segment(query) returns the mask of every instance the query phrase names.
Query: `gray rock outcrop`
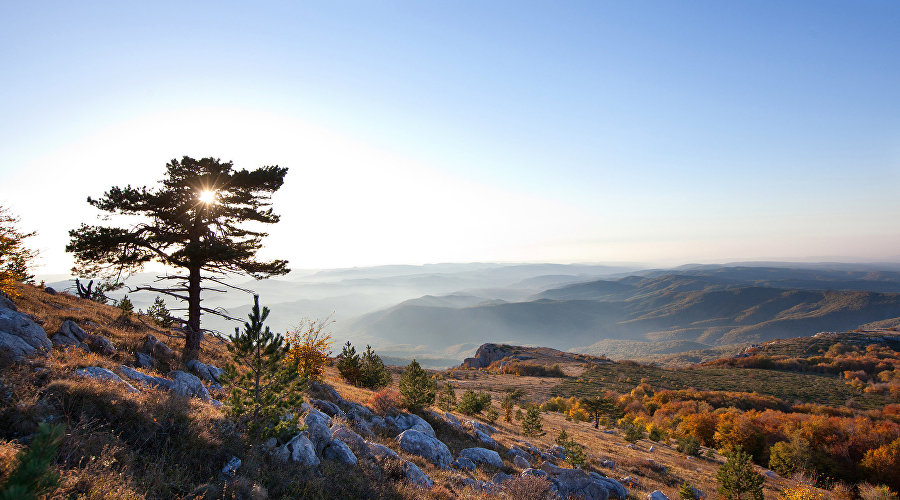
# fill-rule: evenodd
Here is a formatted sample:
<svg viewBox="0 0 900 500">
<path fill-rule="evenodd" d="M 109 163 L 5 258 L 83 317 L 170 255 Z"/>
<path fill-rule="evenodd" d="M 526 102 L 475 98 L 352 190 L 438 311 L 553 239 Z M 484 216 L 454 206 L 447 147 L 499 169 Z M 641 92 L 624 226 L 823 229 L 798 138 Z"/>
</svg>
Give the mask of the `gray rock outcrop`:
<svg viewBox="0 0 900 500">
<path fill-rule="evenodd" d="M 429 423 L 420 417 L 413 414 L 404 413 L 396 416 L 389 416 L 385 418 L 386 422 L 395 427 L 401 432 L 408 430 L 415 430 L 424 433 L 431 437 L 436 437 L 435 432 Z"/>
<path fill-rule="evenodd" d="M 116 350 L 111 341 L 104 337 L 99 335 L 87 335 L 84 340 L 92 352 L 96 352 L 108 356 L 115 355 Z"/>
<path fill-rule="evenodd" d="M 480 346 L 477 350 L 474 357 L 465 359 L 462 364 L 462 368 L 485 368 L 495 361 L 499 361 L 510 353 L 502 346 L 497 344 L 487 343 Z"/>
<path fill-rule="evenodd" d="M 547 473 L 550 480 L 555 486 L 560 497 L 578 496 L 587 500 L 606 500 L 612 497 L 625 499 L 622 493 L 625 489 L 614 480 L 600 476 L 596 473 L 591 474 L 579 469 L 570 469 L 558 467 L 548 462 L 544 462 L 540 468 Z"/>
<path fill-rule="evenodd" d="M 109 380 L 124 385 L 129 392 L 139 392 L 137 389 L 113 372 L 105 368 L 99 367 L 86 367 L 75 370 L 76 374 L 86 377 L 99 380 Z"/>
<path fill-rule="evenodd" d="M 414 463 L 403 460 L 403 468 L 405 479 L 410 483 L 428 487 L 430 487 L 434 484 L 433 480 L 416 465 Z"/>
<path fill-rule="evenodd" d="M 165 359 L 174 356 L 174 351 L 165 344 L 152 335 L 148 334 L 143 345 L 141 350 L 146 353 L 157 359 Z"/>
<path fill-rule="evenodd" d="M 668 498 L 664 493 L 659 490 L 656 490 L 648 494 L 647 499 L 650 500 L 669 500 Z"/>
<path fill-rule="evenodd" d="M 499 468 L 503 467 L 503 461 L 497 452 L 483 448 L 468 448 L 460 451 L 460 457 L 468 458 L 469 459 L 476 463 L 487 464 Z"/>
<path fill-rule="evenodd" d="M 443 468 L 448 466 L 452 461 L 452 456 L 448 447 L 441 441 L 420 431 L 413 429 L 409 429 L 400 434 L 397 438 L 400 447 L 405 451 L 422 457 L 438 466 Z"/>
<path fill-rule="evenodd" d="M 320 461 L 311 442 L 304 431 L 295 436 L 287 443 L 277 450 L 276 455 L 283 460 L 289 460 L 307 466 L 318 466 Z"/>
<path fill-rule="evenodd" d="M 42 352 L 49 351 L 53 345 L 43 328 L 34 321 L 31 317 L 12 308 L 0 306 L 0 350 L 4 351 L 6 355 L 16 361 L 21 361 L 27 356 Z"/>
<path fill-rule="evenodd" d="M 323 458 L 335 460 L 346 465 L 351 465 L 355 466 L 358 462 L 358 459 L 348 445 L 339 439 L 332 439 L 330 443 L 325 447 L 322 453 Z"/>
<path fill-rule="evenodd" d="M 520 455 L 514 455 L 513 463 L 515 467 L 522 469 L 527 469 L 531 467 L 529 461 Z"/>
<path fill-rule="evenodd" d="M 357 457 L 365 457 L 370 453 L 365 441 L 360 435 L 344 426 L 337 425 L 333 425 L 331 429 L 332 433 L 332 439 L 340 440 L 348 446 Z"/>
<path fill-rule="evenodd" d="M 326 447 L 330 444 L 332 438 L 330 429 L 331 419 L 315 409 L 309 411 L 304 420 L 307 427 L 306 432 L 308 433 L 309 439 L 312 443 L 317 454 L 321 455 Z"/>
<path fill-rule="evenodd" d="M 188 369 L 202 380 L 213 383 L 218 383 L 220 378 L 224 373 L 224 371 L 212 365 L 205 364 L 197 360 L 189 360 L 186 365 Z"/>
<path fill-rule="evenodd" d="M 180 370 L 176 370 L 168 373 L 173 383 L 172 391 L 180 395 L 190 397 L 196 397 L 205 400 L 210 400 L 210 394 L 199 378 L 192 374 Z"/>
<path fill-rule="evenodd" d="M 454 460 L 451 464 L 454 468 L 471 471 L 472 472 L 476 472 L 476 464 L 470 459 L 462 456 Z"/>
<path fill-rule="evenodd" d="M 168 379 L 160 377 L 151 376 L 129 367 L 122 365 L 119 370 L 128 378 L 150 386 L 170 391 L 174 389 L 174 382 Z"/>
<path fill-rule="evenodd" d="M 368 447 L 371 454 L 380 459 L 400 459 L 399 455 L 394 451 L 388 447 L 375 442 L 365 441 Z"/>
</svg>

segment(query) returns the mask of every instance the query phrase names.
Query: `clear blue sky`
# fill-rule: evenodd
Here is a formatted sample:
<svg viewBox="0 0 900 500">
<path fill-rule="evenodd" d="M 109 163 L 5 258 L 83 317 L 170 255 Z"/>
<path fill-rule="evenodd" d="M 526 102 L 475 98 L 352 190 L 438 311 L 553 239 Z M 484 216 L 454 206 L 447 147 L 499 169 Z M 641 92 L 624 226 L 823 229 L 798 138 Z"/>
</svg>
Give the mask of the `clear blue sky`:
<svg viewBox="0 0 900 500">
<path fill-rule="evenodd" d="M 182 155 L 222 157 L 248 168 L 277 163 L 290 168 L 286 186 L 275 202 L 286 223 L 272 231 L 269 252 L 288 257 L 296 267 L 481 260 L 530 261 L 642 261 L 662 263 L 740 259 L 845 259 L 898 260 L 900 249 L 900 1 L 829 2 L 803 2 L 521 2 L 210 2 L 58 2 L 5 2 L 0 7 L 0 127 L 0 200 L 38 232 L 46 272 L 64 271 L 70 264 L 63 250 L 67 231 L 94 216 L 83 200 L 116 184 L 152 184 L 168 159 Z"/>
</svg>

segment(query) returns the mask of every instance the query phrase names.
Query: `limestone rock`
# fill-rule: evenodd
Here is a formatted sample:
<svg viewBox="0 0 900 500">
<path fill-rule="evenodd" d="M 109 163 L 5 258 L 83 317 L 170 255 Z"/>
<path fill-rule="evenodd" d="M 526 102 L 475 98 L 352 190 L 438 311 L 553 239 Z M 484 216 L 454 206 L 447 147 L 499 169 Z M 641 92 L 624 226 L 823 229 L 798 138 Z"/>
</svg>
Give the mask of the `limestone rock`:
<svg viewBox="0 0 900 500">
<path fill-rule="evenodd" d="M 488 435 L 492 435 L 498 431 L 492 426 L 473 420 L 470 420 L 465 423 L 475 431 L 480 431 Z"/>
<path fill-rule="evenodd" d="M 338 461 L 347 465 L 351 465 L 355 466 L 358 462 L 357 458 L 348 445 L 339 439 L 333 439 L 325 448 L 322 453 L 322 457 L 329 459 Z"/>
<path fill-rule="evenodd" d="M 496 344 L 488 343 L 482 345 L 478 348 L 474 357 L 465 359 L 462 364 L 462 368 L 484 368 L 489 366 L 492 362 L 501 360 L 509 354 L 504 347 Z"/>
<path fill-rule="evenodd" d="M 377 443 L 366 441 L 366 443 L 369 448 L 370 453 L 377 458 L 384 459 L 400 459 L 399 455 L 394 451 L 386 446 Z"/>
<path fill-rule="evenodd" d="M 483 444 L 493 447 L 497 447 L 498 443 L 489 435 L 479 430 L 475 430 L 475 435 L 476 439 Z"/>
<path fill-rule="evenodd" d="M 656 490 L 647 495 L 647 499 L 650 500 L 669 500 L 667 496 L 659 490 Z"/>
<path fill-rule="evenodd" d="M 521 469 L 527 469 L 531 467 L 529 461 L 524 458 L 520 455 L 515 455 L 515 457 L 513 461 L 513 464 L 517 467 Z"/>
<path fill-rule="evenodd" d="M 407 481 L 413 484 L 430 487 L 434 484 L 433 480 L 418 467 L 414 463 L 403 460 L 404 475 Z"/>
<path fill-rule="evenodd" d="M 75 371 L 76 374 L 86 377 L 101 380 L 110 380 L 122 384 L 130 392 L 140 392 L 130 384 L 111 371 L 101 367 L 85 367 Z"/>
<path fill-rule="evenodd" d="M 152 356 L 157 359 L 161 359 L 174 356 L 174 351 L 164 343 L 158 340 L 155 336 L 148 334 L 142 347 L 142 351 Z"/>
<path fill-rule="evenodd" d="M 434 437 L 414 429 L 409 429 L 400 434 L 397 439 L 401 448 L 406 452 L 421 456 L 438 466 L 443 468 L 448 466 L 452 460 L 452 456 L 449 449 L 445 444 Z"/>
<path fill-rule="evenodd" d="M 53 346 L 65 349 L 72 347 L 82 349 L 86 353 L 90 351 L 89 346 L 86 344 L 68 335 L 56 333 L 50 339 Z"/>
<path fill-rule="evenodd" d="M 108 356 L 115 355 L 116 350 L 111 341 L 100 335 L 86 335 L 85 341 L 92 352 L 96 352 Z"/>
<path fill-rule="evenodd" d="M 540 469 L 527 468 L 521 472 L 520 477 L 532 477 L 545 478 L 549 475 L 546 472 Z"/>
<path fill-rule="evenodd" d="M 450 464 L 455 468 L 459 469 L 468 470 L 475 473 L 476 468 L 476 464 L 468 458 L 460 456 Z"/>
<path fill-rule="evenodd" d="M 404 413 L 396 416 L 389 416 L 384 419 L 389 423 L 394 426 L 402 432 L 408 430 L 415 430 L 423 433 L 433 438 L 437 436 L 430 424 L 419 416 L 412 414 Z"/>
<path fill-rule="evenodd" d="M 238 457 L 234 456 L 226 463 L 221 472 L 223 477 L 227 479 L 232 478 L 236 473 L 238 468 L 241 466 L 242 462 Z"/>
<path fill-rule="evenodd" d="M 69 337 L 79 342 L 83 342 L 87 336 L 86 332 L 72 320 L 65 320 L 59 328 L 56 333 L 65 336 Z"/>
<path fill-rule="evenodd" d="M 52 347 L 52 343 L 43 328 L 34 321 L 31 317 L 27 315 L 8 308 L 0 308 L 0 331 L 19 338 L 32 348 L 32 351 L 49 351 Z"/>
<path fill-rule="evenodd" d="M 606 500 L 611 497 L 626 498 L 621 492 L 627 493 L 622 486 L 615 481 L 595 473 L 590 474 L 580 469 L 570 469 L 558 467 L 548 462 L 544 462 L 541 467 L 555 486 L 560 497 L 565 498 L 572 496 L 582 497 L 586 500 Z"/>
<path fill-rule="evenodd" d="M 196 360 L 191 360 L 187 362 L 187 368 L 201 379 L 208 382 L 215 383 L 219 382 L 219 378 L 224 372 L 224 371 L 212 365 L 208 365 Z"/>
<path fill-rule="evenodd" d="M 328 426 L 331 422 L 330 418 L 324 417 L 328 420 L 323 420 L 324 415 L 315 410 L 311 410 L 307 415 L 304 421 L 307 427 L 306 431 L 314 447 L 317 454 L 321 455 L 326 447 L 331 443 L 331 431 Z"/>
<path fill-rule="evenodd" d="M 503 461 L 497 452 L 483 448 L 467 448 L 460 451 L 460 457 L 468 458 L 469 459 L 476 463 L 487 464 L 499 468 L 503 467 Z"/>
<path fill-rule="evenodd" d="M 331 402 L 317 399 L 310 399 L 309 402 L 313 407 L 331 417 L 336 417 L 346 418 L 346 415 L 344 411 L 340 409 L 337 405 Z"/>
<path fill-rule="evenodd" d="M 17 336 L 0 330 L 0 353 L 3 353 L 7 357 L 14 361 L 23 361 L 26 357 L 34 354 L 37 350 L 27 343 L 21 338 Z"/>
<path fill-rule="evenodd" d="M 369 448 L 366 444 L 365 440 L 357 433 L 343 426 L 337 425 L 332 425 L 332 440 L 339 440 L 346 444 L 353 452 L 357 456 L 363 457 L 369 454 Z"/>
<path fill-rule="evenodd" d="M 305 432 L 297 435 L 277 451 L 277 456 L 284 460 L 288 460 L 309 466 L 318 466 L 320 461 L 315 452 L 313 445 Z"/>
<path fill-rule="evenodd" d="M 210 400 L 210 394 L 199 378 L 189 373 L 180 370 L 176 370 L 167 374 L 171 377 L 173 384 L 172 391 L 180 395 L 190 397 L 195 397 L 206 400 Z"/>
<path fill-rule="evenodd" d="M 504 482 L 515 477 L 502 472 L 497 472 L 492 478 L 491 482 L 495 484 L 500 485 Z"/>
<path fill-rule="evenodd" d="M 150 376 L 132 368 L 122 365 L 120 368 L 121 372 L 127 377 L 147 385 L 170 391 L 174 389 L 174 382 L 166 378 Z"/>
<path fill-rule="evenodd" d="M 142 368 L 152 368 L 155 364 L 155 360 L 149 355 L 145 353 L 141 352 L 135 352 L 135 366 Z"/>
</svg>

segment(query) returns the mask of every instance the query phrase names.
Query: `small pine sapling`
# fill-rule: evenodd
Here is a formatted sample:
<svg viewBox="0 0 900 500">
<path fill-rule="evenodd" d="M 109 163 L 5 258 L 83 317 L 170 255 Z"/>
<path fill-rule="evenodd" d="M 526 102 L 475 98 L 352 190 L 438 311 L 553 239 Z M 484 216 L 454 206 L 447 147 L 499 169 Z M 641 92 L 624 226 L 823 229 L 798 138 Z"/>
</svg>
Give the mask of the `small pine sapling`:
<svg viewBox="0 0 900 500">
<path fill-rule="evenodd" d="M 679 488 L 678 493 L 680 500 L 695 500 L 695 496 L 694 494 L 693 487 L 686 481 L 681 484 Z"/>
<path fill-rule="evenodd" d="M 738 446 L 726 454 L 726 461 L 719 469 L 716 476 L 719 486 L 719 493 L 729 500 L 738 500 L 742 499 L 763 500 L 763 489 L 764 477 L 754 470 L 750 455 L 743 452 L 742 447 Z"/>
<path fill-rule="evenodd" d="M 487 408 L 485 411 L 485 418 L 489 423 L 494 424 L 499 417 L 499 413 L 494 407 L 494 406 L 489 403 Z"/>
<path fill-rule="evenodd" d="M 539 408 L 535 405 L 530 405 L 527 410 L 522 420 L 522 432 L 525 436 L 532 437 L 536 437 L 544 434 Z"/>
<path fill-rule="evenodd" d="M 586 462 L 586 455 L 582 446 L 573 439 L 569 439 L 563 444 L 565 461 L 571 465 L 572 467 L 577 469 L 582 467 Z"/>
<path fill-rule="evenodd" d="M 404 407 L 413 412 L 421 410 L 421 409 L 434 403 L 437 390 L 437 384 L 418 363 L 414 358 L 404 371 L 399 380 L 399 391 L 402 398 Z"/>
<path fill-rule="evenodd" d="M 555 441 L 557 445 L 561 446 L 565 446 L 565 445 L 569 440 L 569 436 L 566 432 L 565 429 L 561 429 L 560 432 Z"/>
<path fill-rule="evenodd" d="M 174 319 L 166 306 L 165 302 L 161 297 L 157 296 L 152 305 L 148 307 L 147 314 L 154 322 L 158 326 L 162 328 L 169 328 L 174 324 Z"/>
<path fill-rule="evenodd" d="M 14 469 L 0 489 L 0 500 L 25 500 L 49 497 L 57 488 L 59 483 L 59 475 L 52 467 L 54 461 L 64 433 L 64 426 L 60 424 L 51 425 L 46 423 L 39 423 L 38 432 L 27 451 L 20 452 Z"/>
<path fill-rule="evenodd" d="M 361 369 L 361 386 L 371 389 L 376 390 L 389 386 L 392 382 L 392 377 L 390 372 L 384 364 L 382 360 L 368 344 L 360 359 Z"/>
<path fill-rule="evenodd" d="M 295 419 L 284 419 L 284 415 L 291 413 L 302 401 L 302 394 L 307 380 L 301 376 L 295 361 L 288 356 L 289 348 L 280 334 L 272 333 L 268 327 L 262 326 L 269 313 L 267 306 L 260 310 L 258 296 L 255 296 L 252 310 L 242 332 L 236 328 L 227 347 L 234 361 L 225 367 L 225 382 L 231 385 L 231 393 L 228 399 L 229 411 L 247 426 L 250 432 L 261 438 L 277 436 L 294 431 L 297 426 Z"/>
<path fill-rule="evenodd" d="M 352 345 L 349 340 L 342 348 L 341 354 L 338 355 L 336 361 L 336 367 L 344 380 L 349 383 L 356 386 L 360 385 L 361 373 L 361 367 L 360 356 L 356 353 L 356 349 Z"/>
<path fill-rule="evenodd" d="M 446 412 L 453 411 L 457 404 L 455 391 L 452 385 L 448 381 L 437 397 L 437 404 L 440 409 Z"/>
</svg>

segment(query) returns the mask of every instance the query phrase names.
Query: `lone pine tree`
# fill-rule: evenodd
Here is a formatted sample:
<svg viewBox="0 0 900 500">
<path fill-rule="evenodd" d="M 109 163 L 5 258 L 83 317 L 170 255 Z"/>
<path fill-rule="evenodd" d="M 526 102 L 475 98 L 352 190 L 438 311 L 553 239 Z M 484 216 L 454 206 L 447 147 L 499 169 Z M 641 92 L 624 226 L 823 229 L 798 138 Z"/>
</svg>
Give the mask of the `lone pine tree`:
<svg viewBox="0 0 900 500">
<path fill-rule="evenodd" d="M 224 291 L 203 286 L 208 280 L 227 287 L 221 278 L 228 273 L 251 276 L 258 279 L 288 273 L 285 260 L 260 261 L 255 258 L 267 233 L 245 227 L 243 223 L 270 224 L 280 221 L 270 207 L 270 196 L 282 186 L 287 169 L 276 166 L 266 166 L 252 171 L 233 169 L 233 164 L 213 158 L 194 159 L 186 156 L 166 164 L 166 175 L 157 187 L 112 187 L 99 199 L 88 197 L 88 203 L 107 214 L 132 217 L 135 223 L 126 227 L 84 224 L 70 232 L 70 241 L 66 249 L 74 254 L 77 263 L 72 273 L 80 276 L 136 272 L 149 262 L 156 261 L 184 273 L 160 276 L 157 282 L 167 284 L 141 286 L 136 288 L 172 296 L 187 303 L 187 320 L 181 320 L 185 337 L 185 359 L 197 357 L 204 335 L 200 320 L 202 312 L 226 316 L 222 311 L 204 307 L 200 303 L 203 290 Z"/>
</svg>

